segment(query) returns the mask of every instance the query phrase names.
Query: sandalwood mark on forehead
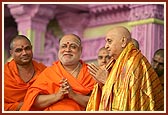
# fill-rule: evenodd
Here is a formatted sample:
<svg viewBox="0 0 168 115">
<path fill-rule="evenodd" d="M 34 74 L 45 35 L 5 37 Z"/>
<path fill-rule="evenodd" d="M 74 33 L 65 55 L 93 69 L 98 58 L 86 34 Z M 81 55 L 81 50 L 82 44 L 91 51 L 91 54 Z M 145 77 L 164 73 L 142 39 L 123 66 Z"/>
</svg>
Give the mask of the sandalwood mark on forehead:
<svg viewBox="0 0 168 115">
<path fill-rule="evenodd" d="M 66 43 L 69 44 L 69 42 Z"/>
</svg>

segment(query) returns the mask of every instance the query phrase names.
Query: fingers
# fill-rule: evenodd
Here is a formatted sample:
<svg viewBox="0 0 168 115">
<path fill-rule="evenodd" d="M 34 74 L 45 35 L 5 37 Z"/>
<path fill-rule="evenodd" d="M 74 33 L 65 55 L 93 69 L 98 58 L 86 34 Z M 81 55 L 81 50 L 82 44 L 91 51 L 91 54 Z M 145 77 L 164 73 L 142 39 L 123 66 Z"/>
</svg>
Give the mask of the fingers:
<svg viewBox="0 0 168 115">
<path fill-rule="evenodd" d="M 96 74 L 99 70 L 99 69 L 96 65 L 92 64 L 89 64 L 88 67 L 89 71 L 91 75 L 96 76 Z"/>
<path fill-rule="evenodd" d="M 90 69 L 95 71 L 99 70 L 99 66 L 98 68 L 95 64 L 88 64 L 88 67 L 90 67 Z"/>
<path fill-rule="evenodd" d="M 69 84 L 67 78 L 66 80 L 65 78 L 61 80 L 60 83 L 61 92 L 63 92 L 63 94 L 68 94 L 71 90 L 71 88 Z"/>
<path fill-rule="evenodd" d="M 68 94 L 69 92 L 69 86 L 64 86 L 66 87 L 61 87 L 61 92 L 64 94 Z"/>
</svg>

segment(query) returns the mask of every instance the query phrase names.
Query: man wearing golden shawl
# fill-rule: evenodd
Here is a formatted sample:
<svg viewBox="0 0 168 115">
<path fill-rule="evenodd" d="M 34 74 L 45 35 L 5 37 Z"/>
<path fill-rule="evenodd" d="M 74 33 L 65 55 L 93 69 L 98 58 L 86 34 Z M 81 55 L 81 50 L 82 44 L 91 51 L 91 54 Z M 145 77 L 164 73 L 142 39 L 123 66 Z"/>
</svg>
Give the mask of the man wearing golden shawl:
<svg viewBox="0 0 168 115">
<path fill-rule="evenodd" d="M 46 69 L 41 73 L 36 81 L 29 89 L 25 98 L 25 102 L 20 110 L 24 111 L 33 110 L 56 111 L 78 111 L 85 110 L 88 101 L 95 82 L 91 75 L 88 71 L 87 64 L 83 62 L 80 58 L 82 50 L 81 42 L 80 38 L 76 35 L 72 34 L 67 34 L 61 38 L 60 43 L 58 55 L 58 57 L 60 61 L 57 61 L 51 66 Z"/>
<path fill-rule="evenodd" d="M 91 74 L 92 74 L 99 84 L 95 85 L 86 108 L 87 111 L 164 111 L 164 99 L 163 90 L 159 79 L 156 73 L 151 66 L 148 61 L 137 48 L 133 45 L 130 32 L 124 27 L 119 26 L 112 29 L 107 33 L 106 38 L 106 42 L 105 46 L 109 52 L 109 54 L 116 62 L 112 61 L 113 67 L 112 65 L 111 70 L 109 74 L 107 69 L 102 70 L 102 69 L 93 64 L 89 64 L 89 70 Z M 108 68 L 110 67 L 105 67 Z"/>
<path fill-rule="evenodd" d="M 10 52 L 13 59 L 9 62 L 6 63 L 4 67 L 4 110 L 7 111 L 14 111 L 19 110 L 23 103 L 24 98 L 26 94 L 27 90 L 36 79 L 39 74 L 47 67 L 41 63 L 35 62 L 37 61 L 32 60 L 33 54 L 32 50 L 32 46 L 29 39 L 26 36 L 22 35 L 16 35 L 12 40 L 10 44 Z"/>
</svg>

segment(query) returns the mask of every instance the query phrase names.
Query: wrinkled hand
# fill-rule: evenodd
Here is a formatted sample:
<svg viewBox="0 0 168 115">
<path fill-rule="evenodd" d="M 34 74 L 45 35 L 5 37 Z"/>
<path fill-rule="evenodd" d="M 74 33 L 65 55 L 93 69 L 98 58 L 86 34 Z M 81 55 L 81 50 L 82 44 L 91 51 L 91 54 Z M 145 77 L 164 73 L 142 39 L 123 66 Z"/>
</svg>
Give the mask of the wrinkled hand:
<svg viewBox="0 0 168 115">
<path fill-rule="evenodd" d="M 94 64 L 89 64 L 88 67 L 90 73 L 94 78 L 99 85 L 102 86 L 105 84 L 108 74 L 108 71 L 104 68 L 106 67 L 99 67 Z"/>
<path fill-rule="evenodd" d="M 62 90 L 61 90 L 65 96 L 67 94 L 69 98 L 72 98 L 75 94 L 72 89 L 70 85 L 67 80 L 68 79 L 64 79 L 64 77 L 61 81 L 61 84 L 60 85 Z"/>
<path fill-rule="evenodd" d="M 63 99 L 66 94 L 68 94 L 68 91 L 69 87 L 66 83 L 67 79 L 63 78 L 60 82 L 60 87 L 57 93 L 58 98 Z"/>
</svg>

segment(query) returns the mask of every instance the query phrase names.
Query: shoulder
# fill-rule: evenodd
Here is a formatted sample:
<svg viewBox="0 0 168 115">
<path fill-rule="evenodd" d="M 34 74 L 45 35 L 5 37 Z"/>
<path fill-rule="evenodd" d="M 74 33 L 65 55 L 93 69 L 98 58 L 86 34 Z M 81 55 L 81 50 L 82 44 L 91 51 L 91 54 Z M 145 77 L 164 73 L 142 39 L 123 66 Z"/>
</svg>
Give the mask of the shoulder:
<svg viewBox="0 0 168 115">
<path fill-rule="evenodd" d="M 16 64 L 14 60 L 12 60 L 10 61 L 5 63 L 4 67 L 5 69 L 10 68 L 15 68 L 16 66 Z"/>
</svg>

